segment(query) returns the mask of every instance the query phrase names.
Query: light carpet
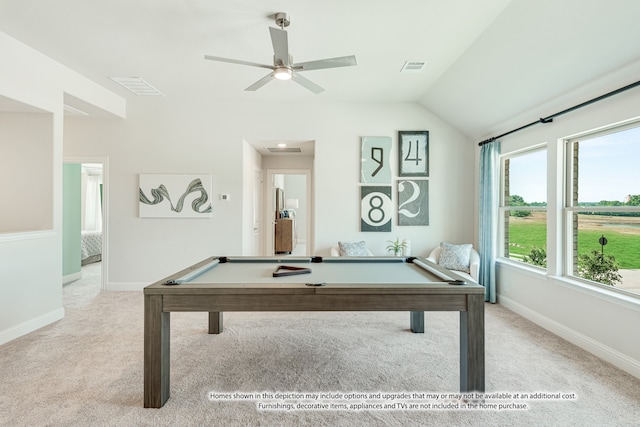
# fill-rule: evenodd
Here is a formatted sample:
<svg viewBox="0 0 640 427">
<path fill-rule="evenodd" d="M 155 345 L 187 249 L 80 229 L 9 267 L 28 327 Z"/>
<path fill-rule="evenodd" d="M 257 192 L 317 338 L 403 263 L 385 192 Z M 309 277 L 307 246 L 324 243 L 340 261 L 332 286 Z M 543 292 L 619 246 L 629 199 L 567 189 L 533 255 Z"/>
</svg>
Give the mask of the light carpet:
<svg viewBox="0 0 640 427">
<path fill-rule="evenodd" d="M 172 313 L 171 318 L 171 397 L 162 409 L 143 409 L 143 292 L 101 292 L 81 281 L 64 286 L 66 318 L 0 347 L 0 424 L 4 426 L 142 426 L 261 425 L 404 426 L 411 425 L 468 426 L 477 425 L 508 426 L 518 425 L 555 426 L 637 426 L 640 422 L 640 380 L 544 330 L 499 305 L 486 304 L 486 391 L 512 394 L 507 398 L 486 397 L 484 404 L 526 404 L 528 409 L 441 409 L 466 402 L 457 399 L 459 378 L 458 313 L 426 312 L 426 334 L 414 334 L 408 331 L 408 312 L 225 313 L 225 331 L 219 335 L 208 335 L 206 313 Z M 540 393 L 574 393 L 574 399 L 513 398 L 516 393 L 534 396 Z M 333 409 L 296 409 L 297 403 L 333 405 Z M 385 409 L 357 409 L 348 405 L 388 405 Z M 250 398 L 246 400 L 228 400 L 236 391 Z M 312 401 L 312 396 L 330 392 L 329 396 Z M 290 399 L 280 399 L 275 393 L 289 393 Z M 268 404 L 280 407 L 275 410 L 259 408 Z M 309 394 L 309 399 L 302 398 L 298 393 Z"/>
</svg>

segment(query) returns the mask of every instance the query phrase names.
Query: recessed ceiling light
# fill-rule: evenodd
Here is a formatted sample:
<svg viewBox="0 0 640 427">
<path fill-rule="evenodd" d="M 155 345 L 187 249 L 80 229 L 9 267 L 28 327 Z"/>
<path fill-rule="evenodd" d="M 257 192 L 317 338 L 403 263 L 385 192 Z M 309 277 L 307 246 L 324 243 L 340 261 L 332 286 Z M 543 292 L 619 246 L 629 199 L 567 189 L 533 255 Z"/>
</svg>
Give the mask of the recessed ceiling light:
<svg viewBox="0 0 640 427">
<path fill-rule="evenodd" d="M 279 146 L 277 147 L 283 148 L 287 146 L 287 144 L 285 143 L 280 143 L 276 145 Z"/>
<path fill-rule="evenodd" d="M 164 96 L 164 94 L 152 86 L 140 77 L 109 77 L 110 79 L 124 87 L 135 94 L 139 96 Z"/>
</svg>

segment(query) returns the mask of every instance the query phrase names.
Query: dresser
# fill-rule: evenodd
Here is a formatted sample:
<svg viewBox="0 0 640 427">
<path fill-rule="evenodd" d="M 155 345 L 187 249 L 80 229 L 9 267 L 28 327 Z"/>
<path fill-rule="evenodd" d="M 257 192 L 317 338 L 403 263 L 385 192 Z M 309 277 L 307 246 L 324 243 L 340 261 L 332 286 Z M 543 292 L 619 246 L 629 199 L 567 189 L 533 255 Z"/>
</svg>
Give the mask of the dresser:
<svg viewBox="0 0 640 427">
<path fill-rule="evenodd" d="M 291 253 L 296 244 L 295 219 L 291 218 L 282 218 L 276 220 L 275 231 L 275 253 Z"/>
</svg>

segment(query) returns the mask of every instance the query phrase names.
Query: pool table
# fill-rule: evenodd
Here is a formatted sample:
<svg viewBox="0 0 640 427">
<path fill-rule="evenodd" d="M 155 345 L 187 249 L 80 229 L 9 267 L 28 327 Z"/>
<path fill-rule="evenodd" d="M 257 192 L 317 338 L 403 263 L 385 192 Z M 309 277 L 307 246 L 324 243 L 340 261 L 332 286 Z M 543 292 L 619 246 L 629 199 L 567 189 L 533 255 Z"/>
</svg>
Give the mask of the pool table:
<svg viewBox="0 0 640 427">
<path fill-rule="evenodd" d="M 421 257 L 211 257 L 144 288 L 144 407 L 161 408 L 170 397 L 170 312 L 209 312 L 209 333 L 217 334 L 223 331 L 223 311 L 409 311 L 410 329 L 417 333 L 424 332 L 424 311 L 460 311 L 460 391 L 484 392 L 485 382 L 484 349 L 484 288 L 461 277 Z"/>
</svg>

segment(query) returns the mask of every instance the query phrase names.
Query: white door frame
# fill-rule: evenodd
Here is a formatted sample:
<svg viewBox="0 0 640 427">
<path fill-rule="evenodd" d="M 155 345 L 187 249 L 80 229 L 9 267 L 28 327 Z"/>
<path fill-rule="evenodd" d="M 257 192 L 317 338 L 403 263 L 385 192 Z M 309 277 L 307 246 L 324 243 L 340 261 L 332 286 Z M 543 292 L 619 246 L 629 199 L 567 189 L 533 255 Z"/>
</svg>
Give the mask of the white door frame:
<svg viewBox="0 0 640 427">
<path fill-rule="evenodd" d="M 313 193 L 312 176 L 312 170 L 308 169 L 267 169 L 266 171 L 264 196 L 266 201 L 264 204 L 265 208 L 263 235 L 266 247 L 264 252 L 268 256 L 275 256 L 274 242 L 275 230 L 275 204 L 274 206 L 275 195 L 273 183 L 274 181 L 274 175 L 282 174 L 283 175 L 306 175 L 306 190 L 307 194 L 306 201 L 306 234 L 305 251 L 306 255 L 313 255 L 311 252 L 314 245 L 314 237 L 312 224 L 314 220 L 313 209 L 315 197 Z"/>
<path fill-rule="evenodd" d="M 262 169 L 254 169 L 253 182 L 253 220 L 252 227 L 253 231 L 252 238 L 252 246 L 251 255 L 258 256 L 262 256 L 264 252 L 264 182 L 264 178 Z M 255 185 L 258 180 L 261 185 Z M 256 231 L 258 235 L 256 240 Z M 256 218 L 258 223 L 256 225 Z"/>
<path fill-rule="evenodd" d="M 89 163 L 102 164 L 102 179 L 103 183 L 102 194 L 102 209 L 103 219 L 102 228 L 101 283 L 100 287 L 101 291 L 106 291 L 108 288 L 108 251 L 109 207 L 109 157 L 63 157 L 63 163 L 68 164 L 78 164 Z"/>
</svg>

